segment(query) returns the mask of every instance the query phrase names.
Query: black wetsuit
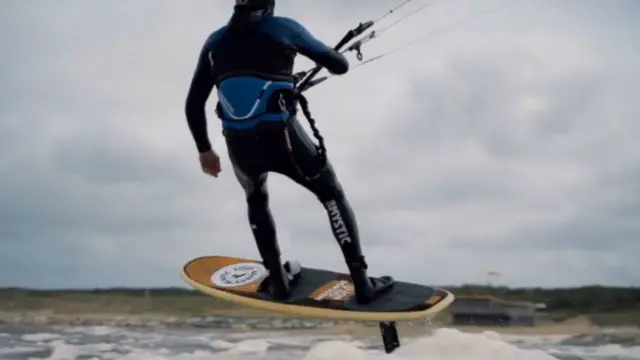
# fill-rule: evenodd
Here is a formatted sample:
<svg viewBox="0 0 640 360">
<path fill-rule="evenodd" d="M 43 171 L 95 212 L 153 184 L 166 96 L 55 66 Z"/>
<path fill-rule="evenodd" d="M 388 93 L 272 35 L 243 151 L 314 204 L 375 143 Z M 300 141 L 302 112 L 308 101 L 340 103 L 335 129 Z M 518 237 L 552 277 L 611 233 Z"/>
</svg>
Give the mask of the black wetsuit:
<svg viewBox="0 0 640 360">
<path fill-rule="evenodd" d="M 326 208 L 334 235 L 341 247 L 361 300 L 374 295 L 366 273 L 367 266 L 361 251 L 356 220 L 330 162 L 323 167 L 318 163 L 317 148 L 296 119 L 293 70 L 294 60 L 297 53 L 304 55 L 334 74 L 345 74 L 350 67 L 345 57 L 318 40 L 296 21 L 288 18 L 269 15 L 257 21 L 248 21 L 237 10 L 227 25 L 212 33 L 203 46 L 186 102 L 187 120 L 198 150 L 204 152 L 211 149 L 206 128 L 205 104 L 214 86 L 218 89 L 217 113 L 222 122 L 223 130 L 235 175 L 246 193 L 249 221 L 263 262 L 272 274 L 282 268 L 274 221 L 269 206 L 266 182 L 269 171 L 283 174 L 313 193 Z"/>
</svg>

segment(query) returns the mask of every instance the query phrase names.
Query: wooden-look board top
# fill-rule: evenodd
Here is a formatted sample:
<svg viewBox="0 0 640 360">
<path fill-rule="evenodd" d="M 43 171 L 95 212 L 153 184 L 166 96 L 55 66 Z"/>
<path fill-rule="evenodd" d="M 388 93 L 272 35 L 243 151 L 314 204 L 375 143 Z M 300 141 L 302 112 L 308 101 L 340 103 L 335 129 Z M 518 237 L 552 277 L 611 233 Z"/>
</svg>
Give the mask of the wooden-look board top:
<svg viewBox="0 0 640 360">
<path fill-rule="evenodd" d="M 354 287 L 348 274 L 325 270 L 302 267 L 301 280 L 295 287 L 290 298 L 284 301 L 270 299 L 268 295 L 258 292 L 258 286 L 268 273 L 260 261 L 226 256 L 206 256 L 193 259 L 184 265 L 181 275 L 184 281 L 198 290 L 210 296 L 263 310 L 309 317 L 367 321 L 396 321 L 418 319 L 432 316 L 448 307 L 454 300 L 454 295 L 443 289 L 422 285 L 396 281 L 390 290 L 369 305 L 358 305 L 354 299 Z"/>
</svg>

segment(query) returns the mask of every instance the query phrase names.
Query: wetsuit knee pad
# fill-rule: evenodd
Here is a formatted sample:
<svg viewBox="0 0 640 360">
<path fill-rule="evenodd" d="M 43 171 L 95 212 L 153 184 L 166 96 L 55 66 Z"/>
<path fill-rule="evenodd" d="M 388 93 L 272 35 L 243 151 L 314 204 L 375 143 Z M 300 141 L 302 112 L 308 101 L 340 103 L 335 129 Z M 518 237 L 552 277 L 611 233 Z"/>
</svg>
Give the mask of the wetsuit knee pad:
<svg viewBox="0 0 640 360">
<path fill-rule="evenodd" d="M 268 194 L 267 190 L 265 186 L 261 186 L 252 190 L 247 196 L 247 203 L 251 206 L 266 206 L 268 203 Z"/>
<path fill-rule="evenodd" d="M 318 192 L 317 196 L 319 200 L 323 203 L 325 203 L 332 200 L 338 203 L 342 203 L 345 199 L 345 194 L 340 186 L 330 186 Z"/>
<path fill-rule="evenodd" d="M 323 186 L 316 187 L 316 194 L 315 194 L 322 203 L 325 203 L 331 200 L 338 202 L 342 202 L 345 198 L 345 194 L 343 190 L 341 185 L 334 174 L 332 169 L 328 167 L 324 169 L 318 180 Z"/>
</svg>

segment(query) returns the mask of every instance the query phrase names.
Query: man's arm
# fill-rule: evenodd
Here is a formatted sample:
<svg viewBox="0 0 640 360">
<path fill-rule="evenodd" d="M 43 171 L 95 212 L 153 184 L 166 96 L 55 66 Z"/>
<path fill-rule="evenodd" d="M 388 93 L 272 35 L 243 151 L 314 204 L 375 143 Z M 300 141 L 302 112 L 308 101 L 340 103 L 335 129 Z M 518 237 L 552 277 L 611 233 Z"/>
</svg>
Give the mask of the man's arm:
<svg viewBox="0 0 640 360">
<path fill-rule="evenodd" d="M 288 31 L 287 37 L 291 45 L 301 54 L 307 57 L 319 65 L 325 67 L 331 74 L 341 75 L 346 73 L 349 69 L 349 63 L 345 56 L 336 51 L 331 47 L 325 44 L 312 35 L 306 28 L 293 19 L 282 17 L 277 18 L 283 26 L 285 26 Z"/>
<path fill-rule="evenodd" d="M 210 62 L 208 54 L 210 46 L 207 40 L 201 51 L 186 99 L 185 108 L 185 112 L 188 125 L 199 152 L 203 153 L 212 149 L 208 136 L 207 127 L 207 119 L 205 111 L 206 104 L 214 85 L 214 80 L 211 75 L 211 69 L 213 65 Z"/>
</svg>

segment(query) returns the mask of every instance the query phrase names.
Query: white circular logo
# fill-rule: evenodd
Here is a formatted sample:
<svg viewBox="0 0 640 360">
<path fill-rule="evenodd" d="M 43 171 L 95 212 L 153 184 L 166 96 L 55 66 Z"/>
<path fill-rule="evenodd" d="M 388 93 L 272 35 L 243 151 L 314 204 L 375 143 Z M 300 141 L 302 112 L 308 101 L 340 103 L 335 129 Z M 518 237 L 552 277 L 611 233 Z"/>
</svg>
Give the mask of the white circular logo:
<svg viewBox="0 0 640 360">
<path fill-rule="evenodd" d="M 229 265 L 219 269 L 213 274 L 211 280 L 214 285 L 225 288 L 236 287 L 248 284 L 264 277 L 267 273 L 266 269 L 262 264 L 256 263 L 239 263 L 237 264 Z"/>
</svg>

